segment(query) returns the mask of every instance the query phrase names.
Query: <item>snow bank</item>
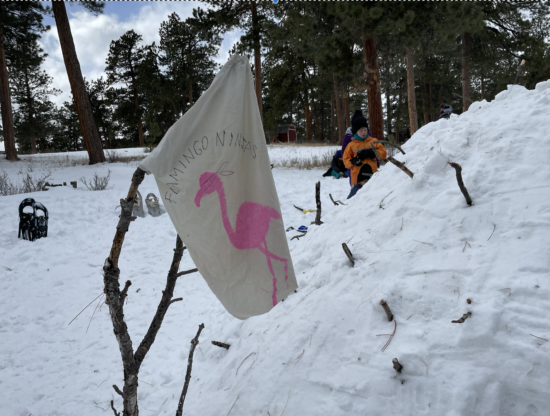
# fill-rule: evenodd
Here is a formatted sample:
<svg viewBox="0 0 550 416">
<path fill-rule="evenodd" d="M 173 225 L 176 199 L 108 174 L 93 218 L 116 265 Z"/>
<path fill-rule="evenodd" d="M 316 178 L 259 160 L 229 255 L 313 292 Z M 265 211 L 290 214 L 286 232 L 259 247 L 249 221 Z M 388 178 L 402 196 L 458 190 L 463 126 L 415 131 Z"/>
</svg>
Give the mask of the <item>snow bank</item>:
<svg viewBox="0 0 550 416">
<path fill-rule="evenodd" d="M 311 226 L 306 237 L 289 241 L 300 288 L 268 314 L 240 322 L 226 313 L 197 274 L 185 276 L 177 283 L 175 295 L 185 301 L 173 304 L 140 373 L 139 401 L 142 414 L 174 414 L 183 384 L 190 342 L 201 322 L 206 326 L 195 354 L 193 374 L 183 413 L 189 415 L 360 415 L 543 415 L 549 407 L 550 364 L 549 283 L 550 169 L 547 127 L 550 116 L 550 83 L 546 81 L 531 91 L 512 85 L 492 102 L 474 102 L 467 113 L 425 125 L 404 147 L 406 155 L 395 156 L 415 173 L 413 180 L 388 163 L 346 206 L 333 206 L 327 194 L 345 201 L 349 188 L 346 181 L 320 177 L 322 171 L 274 170 L 286 227 Z M 112 169 L 113 189 L 101 192 L 57 188 L 33 196 L 50 208 L 50 237 L 33 243 L 17 240 L 16 208 L 24 195 L 0 198 L 0 288 L 1 292 L 0 415 L 56 415 L 97 414 L 113 399 L 121 411 L 121 398 L 112 392 L 112 383 L 122 387 L 122 365 L 105 304 L 98 308 L 86 334 L 95 303 L 68 327 L 68 322 L 102 290 L 101 267 L 111 245 L 118 214 L 114 209 L 127 190 L 134 166 L 114 165 L 67 168 L 54 172 L 57 180 L 69 180 L 101 170 Z M 176 237 L 167 215 L 137 219 L 128 232 L 120 261 L 121 279 L 133 280 L 125 312 L 135 349 L 143 337 L 160 297 Z M 310 226 L 315 214 L 304 215 L 293 207 L 314 208 L 314 182 L 322 180 L 324 225 Z M 467 207 L 448 161 L 459 163 L 474 206 Z M 341 244 L 346 241 L 357 261 L 353 269 L 342 250 Z M 396 319 L 389 323 L 379 300 L 387 301 Z M 149 176 L 141 187 L 142 196 L 157 189 Z M 400 375 L 391 368 L 394 356 L 405 366 Z M 212 339 L 232 344 L 228 351 L 211 345 Z M 186 253 L 179 270 L 194 268 Z M 473 314 L 462 324 L 450 323 L 469 311 Z M 381 350 L 396 327 L 395 335 L 386 351 Z"/>
</svg>

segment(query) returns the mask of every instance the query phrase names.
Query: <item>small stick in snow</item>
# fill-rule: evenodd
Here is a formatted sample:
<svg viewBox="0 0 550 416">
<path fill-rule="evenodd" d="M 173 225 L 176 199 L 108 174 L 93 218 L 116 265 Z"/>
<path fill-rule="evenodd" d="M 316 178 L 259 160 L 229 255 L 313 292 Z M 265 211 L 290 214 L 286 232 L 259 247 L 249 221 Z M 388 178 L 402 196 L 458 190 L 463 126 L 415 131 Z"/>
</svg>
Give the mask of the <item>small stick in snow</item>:
<svg viewBox="0 0 550 416">
<path fill-rule="evenodd" d="M 114 407 L 114 402 L 115 401 L 111 400 L 110 404 L 115 416 L 120 416 L 120 412 L 117 412 L 115 408 Z"/>
<path fill-rule="evenodd" d="M 177 273 L 176 277 L 179 277 L 184 275 L 193 273 L 198 272 L 198 269 L 196 268 L 194 269 L 193 269 Z"/>
<path fill-rule="evenodd" d="M 315 188 L 316 190 L 316 205 L 317 209 L 316 216 L 314 223 L 316 225 L 320 225 L 324 223 L 321 220 L 321 205 L 320 192 L 320 188 L 321 186 L 320 181 L 318 181 Z"/>
<path fill-rule="evenodd" d="M 471 304 L 472 303 L 471 299 L 468 298 L 467 301 L 468 304 Z"/>
<path fill-rule="evenodd" d="M 424 360 L 420 358 L 420 359 L 426 366 L 426 375 L 428 375 L 428 365 Z"/>
<path fill-rule="evenodd" d="M 216 341 L 212 341 L 212 344 L 219 347 L 223 348 L 228 349 L 230 348 L 230 344 L 228 344 Z"/>
<path fill-rule="evenodd" d="M 342 243 L 342 246 L 345 253 L 350 261 L 352 265 L 353 268 L 355 264 L 353 257 L 353 256 L 346 243 Z"/>
<path fill-rule="evenodd" d="M 530 335 L 534 337 L 548 342 L 548 339 L 543 338 L 530 334 Z"/>
<path fill-rule="evenodd" d="M 191 345 L 188 359 L 188 363 L 184 386 L 179 401 L 176 416 L 182 416 L 183 405 L 187 392 L 189 384 L 191 377 L 191 373 L 193 361 L 193 356 L 196 346 L 199 342 L 198 339 L 202 330 L 204 329 L 204 324 L 201 323 L 195 338 L 191 340 Z"/>
<path fill-rule="evenodd" d="M 300 361 L 303 356 L 305 352 L 305 349 L 303 349 L 303 351 L 297 358 L 295 362 L 295 365 Z"/>
<path fill-rule="evenodd" d="M 391 156 L 388 156 L 386 160 L 390 162 L 396 166 L 409 176 L 412 179 L 414 175 L 412 171 L 411 171 L 401 162 L 395 159 Z"/>
<path fill-rule="evenodd" d="M 468 192 L 464 185 L 461 173 L 462 169 L 462 168 L 459 164 L 452 162 L 448 162 L 450 166 L 451 166 L 455 169 L 458 185 L 465 198 L 468 205 L 471 206 L 472 204 L 472 200 L 468 193 Z"/>
<path fill-rule="evenodd" d="M 290 394 L 290 390 L 287 397 L 287 400 L 284 408 L 283 411 L 280 416 L 283 416 L 286 410 L 286 408 L 288 404 Z"/>
<path fill-rule="evenodd" d="M 237 375 L 240 368 L 245 361 L 251 356 L 256 354 L 256 352 L 253 352 L 247 356 L 241 363 L 237 369 L 236 374 Z"/>
<path fill-rule="evenodd" d="M 86 330 L 86 334 L 87 333 L 92 321 L 96 311 L 98 307 L 101 303 L 102 300 L 100 296 L 100 299 L 97 304 L 91 317 L 87 328 Z"/>
<path fill-rule="evenodd" d="M 236 403 L 240 396 L 241 395 L 239 395 L 233 404 L 228 413 L 227 416 L 230 416 L 228 415 L 232 412 L 231 411 Z"/>
<path fill-rule="evenodd" d="M 490 236 L 487 240 L 488 241 L 489 241 L 493 234 L 496 228 L 496 224 L 494 224 L 494 227 L 492 232 Z"/>
<path fill-rule="evenodd" d="M 471 249 L 471 245 L 466 241 L 462 251 L 463 253 L 465 250 L 467 244 Z"/>
<path fill-rule="evenodd" d="M 389 307 L 385 301 L 385 300 L 382 299 L 379 304 L 382 306 L 388 318 L 388 319 L 390 323 L 393 319 L 393 315 Z"/>
<path fill-rule="evenodd" d="M 294 239 L 298 239 L 299 241 L 299 238 L 303 237 L 308 233 L 304 233 L 302 234 L 293 236 L 290 240 L 291 242 Z"/>
<path fill-rule="evenodd" d="M 337 206 L 339 205 L 338 202 L 336 202 L 333 198 L 331 194 L 329 194 L 329 196 L 334 205 Z"/>
<path fill-rule="evenodd" d="M 452 323 L 462 323 L 471 316 L 471 312 L 467 312 L 467 313 L 463 315 L 460 319 L 456 320 L 453 320 Z"/>
<path fill-rule="evenodd" d="M 399 374 L 402 371 L 403 367 L 399 362 L 397 358 L 392 359 L 393 367 Z"/>
</svg>

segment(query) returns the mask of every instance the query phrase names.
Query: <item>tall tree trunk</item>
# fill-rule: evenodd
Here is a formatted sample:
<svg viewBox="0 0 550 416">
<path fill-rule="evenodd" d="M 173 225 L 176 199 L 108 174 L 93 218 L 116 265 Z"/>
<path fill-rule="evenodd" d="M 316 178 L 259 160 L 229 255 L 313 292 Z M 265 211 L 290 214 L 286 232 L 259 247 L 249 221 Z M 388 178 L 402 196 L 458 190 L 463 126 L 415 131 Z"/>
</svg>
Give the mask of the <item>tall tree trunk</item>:
<svg viewBox="0 0 550 416">
<path fill-rule="evenodd" d="M 323 142 L 325 138 L 324 132 L 325 133 L 324 129 L 325 121 L 325 104 L 324 100 L 321 100 L 320 105 L 321 103 L 321 126 L 320 124 L 321 132 L 321 136 L 320 138 Z"/>
<path fill-rule="evenodd" d="M 414 74 L 414 63 L 413 52 L 411 48 L 406 48 L 406 56 L 407 78 L 407 89 L 408 101 L 409 117 L 410 131 L 411 137 L 418 129 L 418 120 L 416 105 L 415 87 Z"/>
<path fill-rule="evenodd" d="M 336 133 L 337 129 L 335 117 L 335 112 L 336 110 L 335 105 L 334 88 L 332 88 L 331 97 L 331 135 L 332 141 L 336 143 L 338 141 L 338 137 Z"/>
<path fill-rule="evenodd" d="M 423 109 L 424 125 L 428 124 L 431 120 L 430 108 L 429 97 L 430 92 L 429 89 L 429 85 L 427 82 L 423 82 L 422 85 L 422 99 Z"/>
<path fill-rule="evenodd" d="M 143 133 L 142 121 L 141 117 L 139 117 L 137 125 L 138 129 L 139 147 L 145 147 Z M 139 110 L 139 100 L 136 88 L 135 87 L 135 82 L 134 84 L 134 92 L 135 108 L 138 112 Z"/>
<path fill-rule="evenodd" d="M 387 84 L 388 88 L 386 90 L 386 106 L 387 126 L 387 132 L 388 136 L 392 134 L 392 123 L 391 125 L 392 117 L 391 110 L 390 97 L 390 93 L 391 93 L 390 89 L 390 85 L 389 83 Z"/>
<path fill-rule="evenodd" d="M 85 143 L 86 143 L 90 161 L 90 164 L 100 163 L 105 162 L 105 156 L 103 150 L 100 136 L 94 120 L 92 111 L 76 53 L 65 5 L 63 1 L 52 1 L 52 8 L 55 19 L 64 60 L 73 95 L 75 99 L 76 107 Z"/>
<path fill-rule="evenodd" d="M 262 100 L 261 77 L 261 61 L 260 40 L 258 23 L 257 16 L 257 10 L 256 1 L 254 0 L 251 2 L 252 14 L 253 46 L 254 50 L 254 68 L 255 88 L 260 116 L 263 122 Z"/>
<path fill-rule="evenodd" d="M 15 161 L 19 160 L 16 150 L 13 123 L 13 116 L 11 102 L 11 97 L 9 83 L 9 78 L 7 68 L 7 64 L 5 56 L 4 43 L 3 28 L 0 24 L 0 79 L 1 101 L 1 108 L 2 124 L 5 150 L 6 154 L 6 159 L 10 161 Z"/>
<path fill-rule="evenodd" d="M 469 57 L 471 42 L 471 37 L 469 33 L 465 32 L 462 36 L 462 86 L 463 108 L 463 112 L 467 111 L 472 102 L 471 99 L 471 89 L 470 66 L 470 57 Z"/>
<path fill-rule="evenodd" d="M 28 74 L 28 71 L 25 70 L 24 76 L 25 78 L 26 98 L 29 114 L 28 114 L 31 151 L 31 155 L 37 153 L 36 138 L 35 128 L 34 123 L 34 110 L 33 103 Z"/>
<path fill-rule="evenodd" d="M 102 131 L 105 147 L 105 149 L 109 149 L 110 148 L 106 131 L 105 127 L 103 125 Z"/>
<path fill-rule="evenodd" d="M 395 142 L 396 144 L 400 144 L 400 120 L 402 101 L 403 81 L 401 78 L 399 86 L 399 93 L 398 104 L 396 112 L 395 134 Z"/>
<path fill-rule="evenodd" d="M 350 110 L 349 105 L 349 89 L 347 84 L 348 83 L 343 81 L 341 85 L 342 87 L 342 95 L 344 103 L 344 117 L 346 129 L 347 128 L 351 126 Z"/>
<path fill-rule="evenodd" d="M 362 34 L 363 48 L 365 64 L 365 69 L 367 76 L 367 88 L 368 110 L 371 135 L 381 141 L 384 137 L 384 125 L 382 103 L 381 96 L 380 75 L 376 45 L 376 41 L 372 34 L 367 35 L 366 29 L 362 29 Z"/>
<path fill-rule="evenodd" d="M 311 140 L 311 119 L 309 105 L 309 100 L 308 87 L 306 77 L 304 69 L 301 76 L 304 88 L 304 108 L 305 112 L 306 130 L 306 142 L 310 142 Z"/>
<path fill-rule="evenodd" d="M 337 120 L 338 130 L 337 132 L 338 142 L 341 146 L 345 133 L 346 127 L 346 123 L 344 119 L 343 109 L 343 105 L 342 101 L 339 96 L 340 87 L 338 77 L 337 75 L 333 74 L 333 85 L 335 101 Z"/>
<path fill-rule="evenodd" d="M 314 99 L 311 99 L 311 109 L 315 123 L 316 138 L 318 141 L 321 134 L 319 120 L 319 118 L 316 110 L 315 103 Z"/>
</svg>

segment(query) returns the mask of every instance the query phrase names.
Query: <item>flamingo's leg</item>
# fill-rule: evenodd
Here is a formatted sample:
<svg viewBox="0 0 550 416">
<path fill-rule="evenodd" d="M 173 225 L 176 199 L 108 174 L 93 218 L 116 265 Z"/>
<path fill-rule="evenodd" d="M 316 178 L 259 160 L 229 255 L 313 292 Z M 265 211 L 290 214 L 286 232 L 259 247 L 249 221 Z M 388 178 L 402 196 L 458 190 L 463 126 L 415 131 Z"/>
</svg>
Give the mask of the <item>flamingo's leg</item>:
<svg viewBox="0 0 550 416">
<path fill-rule="evenodd" d="M 283 258 L 275 255 L 267 250 L 267 245 L 266 247 L 266 255 L 268 255 L 271 257 L 284 263 L 285 279 L 286 284 L 287 283 L 287 288 L 288 290 L 288 284 L 287 279 L 288 281 L 288 259 Z"/>
<path fill-rule="evenodd" d="M 258 248 L 261 251 L 266 255 L 268 266 L 273 278 L 273 292 L 272 297 L 273 305 L 274 307 L 277 303 L 277 299 L 276 295 L 277 291 L 276 285 L 277 281 L 271 261 L 271 254 L 267 249 L 266 243 L 267 242 L 263 241 L 264 246 L 259 245 Z"/>
</svg>

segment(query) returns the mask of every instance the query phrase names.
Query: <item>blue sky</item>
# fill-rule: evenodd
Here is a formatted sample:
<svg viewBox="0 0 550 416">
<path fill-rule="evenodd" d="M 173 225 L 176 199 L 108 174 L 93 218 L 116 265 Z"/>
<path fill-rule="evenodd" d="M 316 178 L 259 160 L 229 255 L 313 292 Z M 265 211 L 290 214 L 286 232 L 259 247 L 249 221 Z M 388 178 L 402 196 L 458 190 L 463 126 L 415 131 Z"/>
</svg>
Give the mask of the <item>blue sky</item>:
<svg viewBox="0 0 550 416">
<path fill-rule="evenodd" d="M 193 8 L 204 7 L 205 3 L 192 1 L 180 2 L 129 1 L 113 2 L 107 1 L 102 15 L 94 16 L 77 3 L 65 2 L 76 50 L 84 77 L 89 80 L 98 78 L 103 75 L 110 42 L 117 39 L 128 30 L 132 29 L 137 33 L 143 36 L 143 44 L 151 44 L 154 40 L 158 44 L 160 40 L 158 33 L 161 22 L 167 19 L 168 15 L 175 11 L 183 19 L 191 15 Z M 53 86 L 61 90 L 62 94 L 51 99 L 58 105 L 70 99 L 70 88 L 59 43 L 55 20 L 51 17 L 45 17 L 44 23 L 51 25 L 51 30 L 43 34 L 40 42 L 44 50 L 48 55 L 44 64 L 44 69 L 53 79 Z M 241 35 L 240 31 L 235 31 L 226 34 L 216 61 L 220 63 L 225 63 L 228 57 L 228 52 Z M 51 2 L 43 2 L 48 7 Z"/>
</svg>

